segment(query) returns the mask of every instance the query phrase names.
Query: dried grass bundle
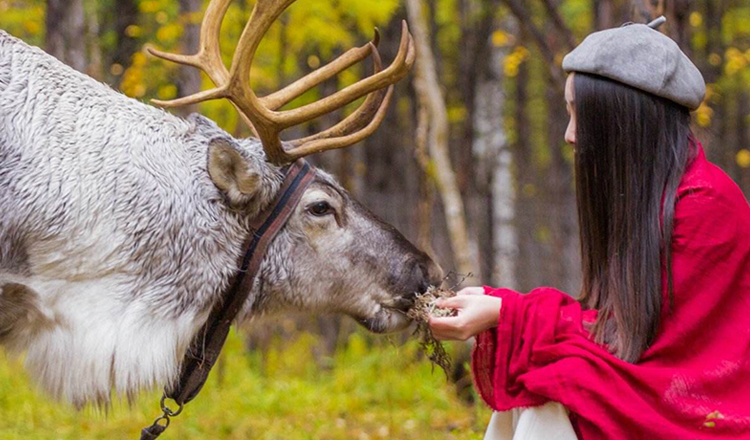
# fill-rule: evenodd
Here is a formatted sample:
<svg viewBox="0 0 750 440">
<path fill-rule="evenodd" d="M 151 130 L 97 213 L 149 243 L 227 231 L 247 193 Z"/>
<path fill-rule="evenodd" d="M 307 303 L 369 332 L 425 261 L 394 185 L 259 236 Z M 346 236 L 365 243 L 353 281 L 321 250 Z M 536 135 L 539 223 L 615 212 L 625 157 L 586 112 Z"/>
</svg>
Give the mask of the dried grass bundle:
<svg viewBox="0 0 750 440">
<path fill-rule="evenodd" d="M 433 364 L 439 366 L 449 376 L 451 365 L 451 360 L 441 342 L 435 338 L 428 323 L 431 316 L 440 317 L 455 316 L 456 311 L 451 309 L 437 308 L 436 303 L 439 299 L 444 298 L 452 297 L 456 295 L 455 290 L 439 287 L 430 287 L 426 292 L 416 294 L 415 303 L 413 307 L 408 311 L 407 316 L 416 322 L 416 328 L 414 334 L 421 340 L 420 345 L 422 349 Z"/>
</svg>

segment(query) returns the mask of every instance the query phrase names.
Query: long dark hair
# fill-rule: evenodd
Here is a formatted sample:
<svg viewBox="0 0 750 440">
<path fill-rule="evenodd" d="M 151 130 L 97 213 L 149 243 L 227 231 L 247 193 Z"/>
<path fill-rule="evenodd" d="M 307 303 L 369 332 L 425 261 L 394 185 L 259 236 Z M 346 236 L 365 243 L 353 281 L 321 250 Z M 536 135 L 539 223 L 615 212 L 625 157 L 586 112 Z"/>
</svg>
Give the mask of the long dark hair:
<svg viewBox="0 0 750 440">
<path fill-rule="evenodd" d="M 597 342 L 606 344 L 615 355 L 628 362 L 636 362 L 653 341 L 658 329 L 663 300 L 662 264 L 666 265 L 669 299 L 672 291 L 671 248 L 676 191 L 690 157 L 690 118 L 688 109 L 671 101 L 598 76 L 576 73 L 574 78 L 575 110 L 577 120 L 575 165 L 577 198 L 583 275 L 582 291 L 579 300 L 585 307 L 599 310 L 598 318 L 590 330 Z"/>
</svg>

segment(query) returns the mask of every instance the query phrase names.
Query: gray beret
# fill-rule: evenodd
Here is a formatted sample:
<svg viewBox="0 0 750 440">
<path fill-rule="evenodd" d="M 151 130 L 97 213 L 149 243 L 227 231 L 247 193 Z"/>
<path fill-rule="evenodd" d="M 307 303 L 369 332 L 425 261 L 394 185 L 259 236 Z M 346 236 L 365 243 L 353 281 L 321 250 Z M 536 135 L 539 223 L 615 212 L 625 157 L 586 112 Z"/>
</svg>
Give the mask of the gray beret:
<svg viewBox="0 0 750 440">
<path fill-rule="evenodd" d="M 631 24 L 621 27 L 592 33 L 577 47 L 564 58 L 562 66 L 566 72 L 583 72 L 602 76 L 668 99 L 694 110 L 699 107 L 706 93 L 706 85 L 701 73 L 673 40 L 655 29 L 666 20 L 660 18 L 649 24 Z"/>
</svg>

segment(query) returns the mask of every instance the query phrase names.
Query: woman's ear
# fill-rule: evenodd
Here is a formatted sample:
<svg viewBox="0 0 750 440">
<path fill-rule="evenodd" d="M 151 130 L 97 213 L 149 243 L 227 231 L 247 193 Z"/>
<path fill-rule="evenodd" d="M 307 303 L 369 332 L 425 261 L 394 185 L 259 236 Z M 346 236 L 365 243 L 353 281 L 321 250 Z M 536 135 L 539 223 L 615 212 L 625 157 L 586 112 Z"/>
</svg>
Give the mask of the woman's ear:
<svg viewBox="0 0 750 440">
<path fill-rule="evenodd" d="M 247 202 L 257 191 L 261 183 L 261 171 L 254 169 L 250 161 L 242 157 L 237 148 L 230 139 L 222 138 L 215 138 L 210 141 L 208 157 L 208 172 L 214 184 L 227 195 L 232 205 L 238 205 Z"/>
</svg>

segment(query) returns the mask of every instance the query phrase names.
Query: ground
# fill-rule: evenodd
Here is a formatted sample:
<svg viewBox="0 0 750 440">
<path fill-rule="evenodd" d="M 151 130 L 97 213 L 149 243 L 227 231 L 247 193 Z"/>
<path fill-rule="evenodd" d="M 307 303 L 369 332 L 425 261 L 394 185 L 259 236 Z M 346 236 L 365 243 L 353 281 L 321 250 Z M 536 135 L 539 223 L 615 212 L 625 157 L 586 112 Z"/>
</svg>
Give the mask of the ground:
<svg viewBox="0 0 750 440">
<path fill-rule="evenodd" d="M 345 348 L 340 349 L 332 359 L 330 369 L 320 369 L 312 356 L 312 348 L 317 342 L 313 336 L 304 333 L 294 341 L 275 345 L 264 358 L 244 350 L 241 337 L 233 332 L 222 357 L 220 371 L 214 371 L 203 391 L 172 424 L 162 438 L 187 440 L 194 439 L 333 440 L 344 439 L 481 439 L 491 412 L 481 405 L 469 406 L 459 401 L 440 369 L 433 371 L 429 363 L 419 356 L 416 341 L 398 347 L 382 339 L 374 339 L 361 333 L 351 335 Z M 0 440 L 33 439 L 43 440 L 134 439 L 142 427 L 150 424 L 158 414 L 158 391 L 140 397 L 130 410 L 125 403 L 116 404 L 107 415 L 89 408 L 79 412 L 62 404 L 51 402 L 29 382 L 22 367 L 22 359 L 11 359 L 0 349 Z"/>
</svg>

